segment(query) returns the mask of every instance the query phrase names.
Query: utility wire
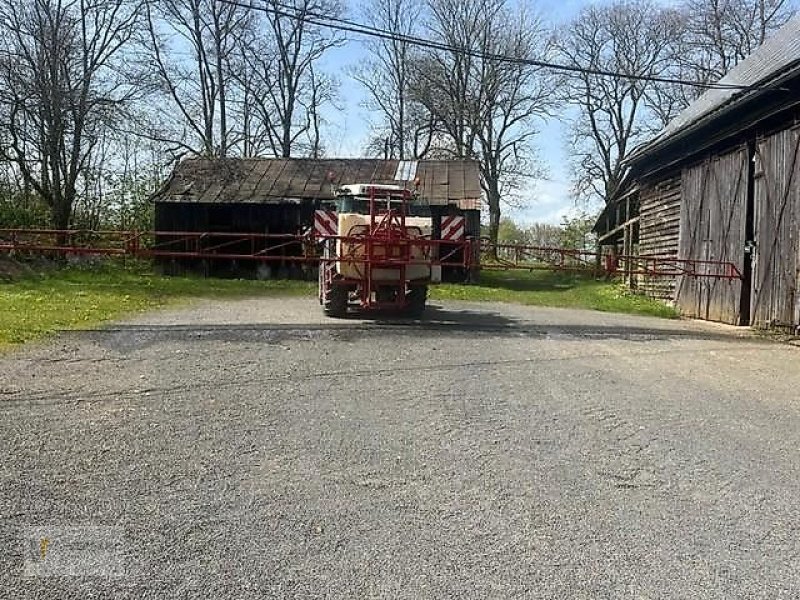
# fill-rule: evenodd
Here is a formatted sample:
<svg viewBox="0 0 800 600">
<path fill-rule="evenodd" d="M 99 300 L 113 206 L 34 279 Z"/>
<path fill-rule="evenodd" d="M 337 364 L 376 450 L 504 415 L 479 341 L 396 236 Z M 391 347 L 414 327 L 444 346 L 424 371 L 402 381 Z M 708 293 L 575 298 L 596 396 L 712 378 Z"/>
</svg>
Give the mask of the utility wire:
<svg viewBox="0 0 800 600">
<path fill-rule="evenodd" d="M 665 83 L 709 89 L 749 91 L 761 90 L 788 91 L 785 87 L 757 86 L 722 83 L 707 83 L 675 78 L 647 75 L 629 74 L 589 67 L 584 67 L 479 51 L 468 48 L 455 46 L 420 37 L 394 32 L 345 19 L 304 10 L 277 2 L 276 7 L 256 4 L 239 0 L 219 0 L 225 4 L 298 20 L 309 24 L 368 37 L 400 42 L 425 48 L 445 51 L 481 59 L 537 67 L 577 75 L 590 75 L 635 81 Z"/>
</svg>

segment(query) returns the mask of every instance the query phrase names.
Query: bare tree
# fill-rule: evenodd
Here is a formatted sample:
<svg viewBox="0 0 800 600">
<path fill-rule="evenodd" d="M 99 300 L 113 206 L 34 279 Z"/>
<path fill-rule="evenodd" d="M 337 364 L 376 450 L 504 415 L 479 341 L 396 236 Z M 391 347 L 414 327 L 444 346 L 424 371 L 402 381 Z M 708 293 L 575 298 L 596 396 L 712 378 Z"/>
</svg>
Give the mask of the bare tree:
<svg viewBox="0 0 800 600">
<path fill-rule="evenodd" d="M 493 25 L 503 7 L 504 0 L 489 0 L 485 2 L 477 0 L 428 0 L 428 30 L 431 38 L 453 49 L 426 52 L 415 61 L 414 76 L 415 99 L 422 103 L 436 118 L 442 132 L 446 134 L 450 153 L 457 158 L 473 158 L 476 154 L 476 137 L 482 92 L 475 84 L 479 84 L 482 65 L 478 55 L 496 31 Z"/>
<path fill-rule="evenodd" d="M 706 83 L 717 81 L 764 42 L 771 33 L 785 24 L 796 10 L 790 0 L 685 0 L 683 11 L 686 16 L 686 34 L 683 47 L 690 51 L 680 57 L 683 67 L 694 75 L 693 79 Z"/>
<path fill-rule="evenodd" d="M 146 3 L 148 41 L 157 88 L 169 99 L 168 107 L 159 109 L 155 128 L 149 128 L 151 136 L 171 145 L 175 150 L 214 156 L 226 156 L 233 144 L 231 137 L 234 127 L 230 120 L 233 73 L 231 65 L 243 35 L 253 18 L 252 11 L 238 4 L 215 0 L 156 0 Z M 180 116 L 174 119 L 175 109 Z"/>
<path fill-rule="evenodd" d="M 369 152 L 388 158 L 421 158 L 430 150 L 435 131 L 435 120 L 422 104 L 414 100 L 412 86 L 415 49 L 404 37 L 418 35 L 423 6 L 418 0 L 373 0 L 363 8 L 365 21 L 372 26 L 396 35 L 390 39 L 381 38 L 368 43 L 368 55 L 352 72 L 352 76 L 364 86 L 368 95 L 362 106 L 379 115 L 379 122 L 373 129 L 373 135 L 369 145 Z"/>
<path fill-rule="evenodd" d="M 796 2 L 789 0 L 685 0 L 674 13 L 680 34 L 673 38 L 670 64 L 660 75 L 703 84 L 715 83 L 764 42 L 768 36 L 786 23 L 796 11 Z M 705 87 L 665 83 L 661 83 L 648 89 L 648 102 L 658 120 L 659 125 L 664 126 L 695 99 L 705 91 Z"/>
<path fill-rule="evenodd" d="M 318 72 L 311 66 L 309 74 L 309 86 L 308 101 L 304 104 L 309 125 L 307 134 L 309 146 L 308 154 L 309 158 L 322 158 L 325 154 L 325 149 L 322 137 L 322 128 L 326 121 L 321 109 L 327 105 L 340 108 L 335 105 L 338 86 L 338 80 L 327 74 Z"/>
<path fill-rule="evenodd" d="M 651 108 L 648 95 L 656 84 L 650 82 L 625 78 L 624 75 L 641 76 L 658 76 L 669 66 L 672 55 L 672 43 L 680 33 L 679 21 L 672 10 L 661 8 L 651 1 L 616 0 L 609 5 L 592 5 L 584 8 L 556 40 L 561 59 L 572 66 L 621 73 L 623 77 L 607 77 L 584 71 L 565 78 L 561 88 L 564 99 L 576 109 L 571 126 L 571 142 L 574 158 L 574 188 L 577 198 L 598 198 L 607 203 L 613 201 L 629 182 L 624 160 L 634 147 L 657 129 L 659 124 Z"/>
<path fill-rule="evenodd" d="M 50 208 L 53 227 L 68 229 L 78 191 L 78 182 L 104 129 L 112 126 L 125 104 L 136 93 L 137 81 L 126 65 L 124 51 L 136 30 L 141 14 L 142 4 L 127 0 L 107 0 L 103 2 L 48 0 L 1 0 L 0 5 L 0 26 L 2 33 L 0 44 L 0 102 L 8 129 L 8 139 L 3 148 L 4 158 L 15 165 L 24 181 Z"/>
<path fill-rule="evenodd" d="M 168 158 L 159 144 L 127 131 L 106 127 L 102 131 L 89 159 L 78 181 L 78 192 L 73 212 L 73 227 L 85 229 L 152 229 L 153 206 L 149 199 L 154 189 L 159 187 L 167 174 Z"/>
<path fill-rule="evenodd" d="M 265 4 L 266 10 L 260 13 L 253 33 L 241 48 L 240 59 L 239 81 L 249 104 L 249 132 L 261 138 L 253 147 L 265 145 L 274 156 L 289 157 L 301 153 L 313 155 L 321 151 L 320 131 L 322 106 L 332 101 L 335 95 L 335 80 L 314 67 L 327 51 L 343 42 L 343 38 L 313 23 L 314 17 L 337 15 L 341 10 L 336 0 L 268 0 Z"/>
<path fill-rule="evenodd" d="M 544 72 L 521 63 L 484 60 L 482 76 L 482 97 L 479 104 L 477 135 L 481 164 L 482 180 L 490 215 L 489 228 L 490 239 L 494 240 L 501 213 L 501 200 L 510 201 L 522 182 L 544 174 L 536 161 L 532 142 L 537 132 L 536 125 L 538 120 L 547 116 L 553 105 L 552 88 Z M 485 48 L 487 53 L 514 57 L 520 59 L 531 59 L 544 55 L 545 50 L 538 41 L 546 38 L 539 22 L 521 13 L 513 15 L 503 13 L 496 24 L 502 27 Z"/>
<path fill-rule="evenodd" d="M 543 57 L 548 51 L 540 22 L 518 7 L 513 14 L 502 0 L 481 1 L 477 0 L 430 0 L 431 30 L 437 40 L 454 49 L 427 53 L 416 72 L 416 94 L 446 135 L 446 149 L 455 158 L 473 158 L 479 161 L 483 185 L 490 216 L 489 237 L 496 242 L 501 215 L 501 203 L 514 199 L 514 192 L 523 180 L 541 175 L 532 143 L 535 136 L 537 119 L 546 116 L 553 105 L 552 88 L 544 72 L 527 64 L 525 60 Z M 502 61 L 498 56 L 512 57 Z"/>
<path fill-rule="evenodd" d="M 589 67 L 633 75 L 653 75 L 704 84 L 715 82 L 762 43 L 771 32 L 785 23 L 794 12 L 789 0 L 687 0 L 676 8 L 662 8 L 650 1 L 615 0 L 611 5 L 586 7 L 558 40 L 562 57 L 576 67 Z M 564 80 L 565 99 L 578 108 L 572 127 L 571 143 L 574 150 L 574 180 L 576 194 L 583 199 L 595 197 L 610 203 L 628 183 L 624 159 L 635 146 L 669 122 L 703 91 L 704 87 L 662 82 L 644 82 L 585 74 Z"/>
</svg>

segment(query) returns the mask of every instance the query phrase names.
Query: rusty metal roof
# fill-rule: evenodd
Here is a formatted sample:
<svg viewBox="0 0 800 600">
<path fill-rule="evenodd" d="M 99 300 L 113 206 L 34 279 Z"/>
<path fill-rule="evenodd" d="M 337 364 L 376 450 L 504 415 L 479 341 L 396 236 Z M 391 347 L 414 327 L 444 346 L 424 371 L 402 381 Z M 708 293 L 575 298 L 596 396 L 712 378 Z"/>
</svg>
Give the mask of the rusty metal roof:
<svg viewBox="0 0 800 600">
<path fill-rule="evenodd" d="M 164 185 L 153 197 L 155 202 L 211 203 L 276 203 L 309 200 L 330 200 L 340 185 L 354 183 L 406 184 L 413 189 L 415 179 L 419 181 L 418 193 L 421 201 L 435 205 L 455 204 L 464 209 L 480 209 L 481 191 L 478 165 L 475 161 L 459 160 L 431 160 L 409 161 L 366 159 L 330 159 L 228 158 L 224 159 L 190 158 L 180 162 Z"/>
</svg>

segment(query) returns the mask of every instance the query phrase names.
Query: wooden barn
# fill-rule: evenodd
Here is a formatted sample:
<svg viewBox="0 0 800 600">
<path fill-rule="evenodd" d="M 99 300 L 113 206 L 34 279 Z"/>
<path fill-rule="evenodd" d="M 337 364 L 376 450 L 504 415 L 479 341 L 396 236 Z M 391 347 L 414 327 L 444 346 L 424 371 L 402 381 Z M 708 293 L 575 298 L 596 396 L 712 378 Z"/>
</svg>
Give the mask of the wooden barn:
<svg viewBox="0 0 800 600">
<path fill-rule="evenodd" d="M 617 256 L 632 256 L 638 254 L 639 230 L 639 190 L 637 186 L 632 186 L 615 201 L 607 204 L 599 216 L 592 230 L 597 236 L 597 244 L 602 254 L 608 254 L 612 253 Z M 638 284 L 638 277 L 627 275 L 626 283 L 634 287 Z"/>
<path fill-rule="evenodd" d="M 697 260 L 733 262 L 742 275 L 740 280 L 681 276 L 673 278 L 640 278 L 637 285 L 648 294 L 674 301 L 685 315 L 734 324 L 795 328 L 800 324 L 800 295 L 797 290 L 800 277 L 800 113 L 800 18 L 796 17 L 719 82 L 737 87 L 709 90 L 685 110 L 655 138 L 637 150 L 628 162 L 636 184 L 635 209 L 619 218 L 619 206 L 607 208 L 606 221 L 598 221 L 598 234 L 609 240 L 628 229 L 633 237 L 629 243 L 641 255 L 655 255 Z"/>
<path fill-rule="evenodd" d="M 180 162 L 164 185 L 153 197 L 155 205 L 155 229 L 159 232 L 220 232 L 274 234 L 301 234 L 313 226 L 315 209 L 331 208 L 335 192 L 341 185 L 357 183 L 396 184 L 416 188 L 418 197 L 411 214 L 432 218 L 433 237 L 438 237 L 443 215 L 464 215 L 465 235 L 478 237 L 480 233 L 481 190 L 478 164 L 473 161 L 431 160 L 409 161 L 366 159 L 336 159 L 228 158 L 224 159 L 190 158 Z M 230 260 L 201 261 L 185 258 L 163 265 L 173 271 L 193 270 L 211 274 L 244 276 L 278 272 L 281 276 L 298 274 L 299 265 L 288 260 L 283 264 L 271 263 L 269 267 L 255 263 Z"/>
</svg>

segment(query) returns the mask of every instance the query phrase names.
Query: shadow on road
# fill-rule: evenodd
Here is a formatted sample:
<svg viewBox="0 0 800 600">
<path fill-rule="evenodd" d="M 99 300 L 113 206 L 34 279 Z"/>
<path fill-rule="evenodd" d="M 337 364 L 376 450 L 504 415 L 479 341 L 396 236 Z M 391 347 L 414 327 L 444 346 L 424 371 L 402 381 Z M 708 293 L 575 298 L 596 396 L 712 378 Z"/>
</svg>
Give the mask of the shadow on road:
<svg viewBox="0 0 800 600">
<path fill-rule="evenodd" d="M 600 340 L 609 339 L 643 342 L 674 339 L 716 341 L 736 343 L 744 340 L 755 342 L 761 341 L 745 332 L 707 331 L 678 327 L 665 321 L 665 327 L 646 327 L 620 324 L 602 325 L 549 323 L 540 324 L 514 319 L 493 311 L 453 310 L 430 306 L 422 319 L 411 319 L 385 314 L 366 319 L 363 315 L 339 319 L 330 319 L 320 323 L 298 323 L 278 324 L 272 323 L 141 325 L 117 325 L 79 333 L 110 349 L 127 352 L 164 342 L 218 342 L 279 344 L 291 341 L 308 341 L 327 340 L 349 342 L 383 336 L 411 336 L 421 339 L 428 337 L 462 337 L 468 339 L 493 338 L 524 338 L 566 340 Z"/>
</svg>

